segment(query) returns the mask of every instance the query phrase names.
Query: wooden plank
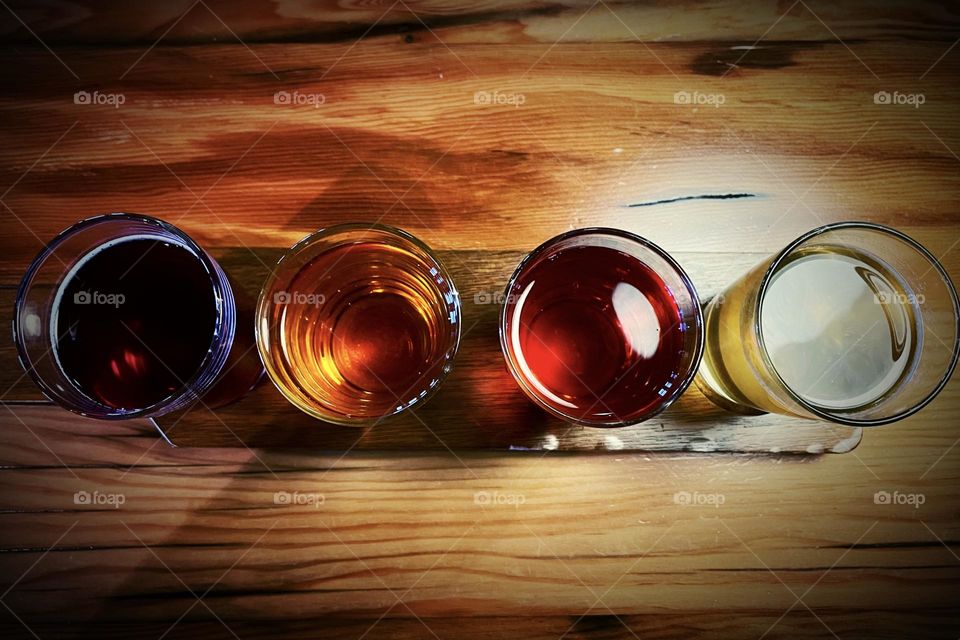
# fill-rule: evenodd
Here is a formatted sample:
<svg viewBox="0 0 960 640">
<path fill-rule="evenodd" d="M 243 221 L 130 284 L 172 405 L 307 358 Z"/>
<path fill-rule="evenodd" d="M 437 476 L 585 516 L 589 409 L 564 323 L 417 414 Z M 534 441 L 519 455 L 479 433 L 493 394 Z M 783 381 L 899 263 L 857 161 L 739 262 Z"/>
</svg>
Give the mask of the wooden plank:
<svg viewBox="0 0 960 640">
<path fill-rule="evenodd" d="M 731 43 L 648 44 L 679 76 L 673 79 L 643 45 L 559 45 L 523 74 L 572 21 L 574 6 L 553 16 L 439 30 L 445 41 L 531 38 L 524 46 L 451 47 L 479 75 L 472 77 L 452 53 L 422 30 L 363 42 L 337 63 L 349 45 L 251 47 L 281 78 L 279 84 L 243 46 L 157 47 L 120 83 L 117 79 L 182 12 L 152 4 L 158 19 L 123 23 L 118 12 L 101 6 L 57 35 L 55 21 L 13 4 L 83 79 L 74 77 L 36 43 L 1 50 L 0 180 L 7 203 L 38 237 L 4 210 L 0 231 L 0 284 L 13 285 L 44 240 L 79 217 L 117 208 L 180 217 L 213 183 L 217 184 L 180 224 L 208 247 L 237 247 L 237 237 L 210 212 L 242 215 L 241 241 L 256 248 L 286 246 L 326 221 L 386 211 L 402 193 L 426 225 L 397 205 L 385 221 L 407 227 L 441 249 L 523 251 L 566 227 L 572 211 L 581 224 L 608 223 L 638 231 L 675 253 L 768 253 L 817 221 L 796 195 L 827 220 L 857 217 L 893 224 L 931 246 L 957 280 L 958 213 L 956 48 L 935 65 L 956 38 L 955 8 L 931 3 L 811 6 L 842 38 L 927 38 L 940 42 L 846 42 L 879 80 L 799 6 L 769 32 L 766 49 L 720 80 L 720 76 L 789 4 L 741 11 L 732 5 L 634 5 L 625 21 L 644 38 L 731 36 Z M 955 380 L 929 408 L 903 422 L 876 430 L 850 456 L 610 455 L 550 456 L 352 454 L 345 458 L 305 452 L 163 447 L 146 423 L 104 424 L 37 407 L 0 408 L 0 527 L 3 601 L 42 638 L 95 633 L 100 637 L 160 637 L 196 600 L 164 569 L 163 561 L 198 595 L 225 576 L 204 600 L 242 637 L 308 636 L 360 637 L 395 600 L 386 584 L 443 637 L 559 637 L 573 626 L 569 637 L 793 637 L 838 635 L 843 638 L 957 637 L 957 610 L 949 595 L 957 580 L 960 396 Z M 397 604 L 365 637 L 430 636 L 404 605 Z M 166 637 L 235 637 L 199 604 Z M 271 109 L 277 85 L 284 90 L 321 91 L 330 98 L 322 111 Z M 72 504 L 75 491 L 100 489 L 132 493 L 118 514 Z M 129 92 L 125 108 L 74 109 L 72 92 L 96 89 Z M 474 91 L 525 92 L 527 103 L 511 112 L 473 109 Z M 723 92 L 729 101 L 717 110 L 677 111 L 671 97 L 680 91 Z M 921 109 L 879 109 L 870 98 L 879 89 L 924 92 L 928 99 Z M 487 510 L 478 526 L 474 492 L 493 490 L 530 497 L 523 506 Z M 336 495 L 319 509 L 271 504 L 277 489 Z M 175 38 L 226 39 L 214 19 L 186 17 Z M 585 18 L 568 37 L 625 39 L 599 14 Z M 249 20 L 266 40 L 299 30 L 298 17 L 277 27 L 272 8 Z M 764 198 L 680 201 L 624 210 L 622 205 L 733 191 L 761 193 Z M 682 507 L 672 501 L 678 491 L 725 495 L 722 507 Z M 134 49 L 61 48 L 56 41 L 94 42 L 100 37 L 144 42 Z M 872 495 L 878 491 L 924 494 L 925 505 L 875 505 Z M 336 7 L 365 29 L 381 6 Z M 4 637 L 34 637 L 4 608 L 0 620 Z M 4 42 L 27 42 L 24 28 L 3 12 Z M 805 600 L 781 618 L 795 598 L 764 566 L 800 595 L 824 575 Z M 594 602 L 612 585 L 610 604 L 630 630 Z M 265 549 L 240 557 L 276 519 Z M 457 212 L 457 221 L 431 231 L 436 211 Z M 211 2 L 246 37 L 244 22 Z M 127 521 L 163 562 L 140 544 L 120 520 Z M 123 622 L 110 628 L 86 622 L 99 617 Z M 671 523 L 676 525 L 657 545 L 654 535 Z M 76 528 L 44 555 L 75 520 Z M 649 23 L 650 11 L 673 14 Z M 122 126 L 121 117 L 155 155 Z"/>
<path fill-rule="evenodd" d="M 757 0 L 725 0 L 707 3 L 631 3 L 619 1 L 596 3 L 591 0 L 552 2 L 528 0 L 473 0 L 467 3 L 450 0 L 412 0 L 402 3 L 346 3 L 329 1 L 279 4 L 267 2 L 210 0 L 200 4 L 190 0 L 176 0 L 159 4 L 128 5 L 81 0 L 67 4 L 49 1 L 10 0 L 6 3 L 31 30 L 10 14 L 0 15 L 0 36 L 18 44 L 36 44 L 34 33 L 50 44 L 138 45 L 171 44 L 350 42 L 361 36 L 433 40 L 437 37 L 448 43 L 484 42 L 489 43 L 580 41 L 595 42 L 741 40 L 750 45 L 760 38 L 784 40 L 884 39 L 937 40 L 953 41 L 960 22 L 955 5 L 928 0 L 910 3 L 843 2 L 768 3 Z"/>
<path fill-rule="evenodd" d="M 952 150 L 960 147 L 953 107 L 960 99 L 955 77 L 960 59 L 948 55 L 918 84 L 917 79 L 944 51 L 938 44 L 854 44 L 854 53 L 884 76 L 882 87 L 843 46 L 784 44 L 784 65 L 749 64 L 721 79 L 729 45 L 651 45 L 657 59 L 641 45 L 527 45 L 505 47 L 459 46 L 455 55 L 442 46 L 361 43 L 339 62 L 344 46 L 258 46 L 256 55 L 280 71 L 278 83 L 246 48 L 204 47 L 152 50 L 123 81 L 117 80 L 138 50 L 73 51 L 78 83 L 46 51 L 6 51 L 0 77 L 6 90 L 0 102 L 8 116 L 0 124 L 0 183 L 12 187 L 6 196 L 0 284 L 14 284 L 44 241 L 76 219 L 110 210 L 142 211 L 175 220 L 206 246 L 288 246 L 317 227 L 349 219 L 378 219 L 407 229 L 438 249 L 526 250 L 572 226 L 615 225 L 647 236 L 671 252 L 775 251 L 801 232 L 824 221 L 864 219 L 896 225 L 942 254 L 954 239 L 944 232 L 957 226 L 960 180 Z M 925 91 L 927 101 L 921 109 L 872 104 L 875 90 Z M 123 92 L 127 101 L 120 109 L 73 104 L 74 91 Z M 272 101 L 277 90 L 326 95 L 322 109 L 285 107 Z M 673 103 L 676 91 L 724 94 L 724 106 L 697 109 Z M 473 103 L 476 91 L 524 94 L 522 107 L 483 107 Z M 702 199 L 723 194 L 752 195 L 728 200 Z M 175 72 L 176 83 L 156 83 Z M 28 82 L 18 70 L 35 69 Z M 956 260 L 947 265 L 958 276 Z"/>
<path fill-rule="evenodd" d="M 654 640 L 672 640 L 685 636 L 725 638 L 759 637 L 765 633 L 771 638 L 793 638 L 828 633 L 825 625 L 845 640 L 867 640 L 934 637 L 954 622 L 950 612 L 945 610 L 881 612 L 856 612 L 828 609 L 817 612 L 824 625 L 799 606 L 783 617 L 772 631 L 768 614 L 751 608 L 729 609 L 723 612 L 705 610 L 694 616 L 682 613 L 659 612 L 640 615 L 593 614 L 580 618 L 576 616 L 464 617 L 415 619 L 387 616 L 377 622 L 370 618 L 339 616 L 313 617 L 304 616 L 267 622 L 229 621 L 229 629 L 208 614 L 209 620 L 184 620 L 174 626 L 162 623 L 91 623 L 70 629 L 104 639 L 155 638 L 165 634 L 171 640 L 235 640 L 233 633 L 250 640 L 285 638 L 292 640 L 315 639 L 319 629 L 325 638 L 346 639 L 393 640 L 432 637 L 431 632 L 440 638 L 475 638 L 489 640 L 520 637 L 531 640 L 555 640 L 561 637 L 604 640 L 639 637 Z M 55 637 L 64 630 L 62 625 L 41 622 L 31 626 L 40 638 Z M 23 628 L 11 627 L 11 637 L 35 639 Z"/>
<path fill-rule="evenodd" d="M 805 590 L 804 601 L 840 633 L 846 616 L 874 615 L 864 628 L 878 630 L 882 620 L 903 620 L 924 610 L 932 626 L 954 624 L 955 611 L 948 586 L 960 576 L 960 566 L 934 536 L 956 546 L 955 489 L 960 473 L 954 456 L 934 464 L 957 434 L 922 414 L 877 432 L 860 450 L 860 459 L 844 456 L 623 455 L 619 456 L 502 457 L 488 454 L 319 456 L 312 453 L 154 447 L 130 425 L 83 422 L 49 409 L 19 407 L 16 412 L 35 432 L 2 416 L 0 490 L 5 500 L 0 518 L 17 525 L 0 527 L 0 576 L 24 576 L 4 600 L 28 623 L 170 624 L 195 601 L 186 588 L 202 593 L 217 584 L 204 600 L 231 626 L 301 616 L 330 616 L 331 629 L 354 629 L 351 617 L 373 621 L 384 611 L 395 626 L 418 615 L 427 621 L 462 615 L 563 618 L 571 625 L 603 594 L 603 602 L 581 626 L 586 637 L 611 611 L 657 637 L 679 622 L 659 626 L 654 619 L 692 610 L 742 612 L 745 627 L 771 623 Z M 923 494 L 922 506 L 874 504 L 877 488 Z M 77 491 L 124 496 L 116 508 L 74 502 Z M 714 496 L 715 505 L 677 503 L 682 492 Z M 513 504 L 478 504 L 477 493 L 517 497 Z M 276 493 L 323 497 L 313 503 L 276 502 Z M 736 636 L 720 620 L 703 619 L 703 631 Z M 200 605 L 186 616 L 187 630 L 212 616 Z M 815 620 L 809 613 L 776 630 L 784 636 L 805 620 L 808 633 Z M 937 399 L 938 411 L 957 412 L 960 402 L 955 396 Z M 411 608 L 397 605 L 391 589 Z"/>
</svg>

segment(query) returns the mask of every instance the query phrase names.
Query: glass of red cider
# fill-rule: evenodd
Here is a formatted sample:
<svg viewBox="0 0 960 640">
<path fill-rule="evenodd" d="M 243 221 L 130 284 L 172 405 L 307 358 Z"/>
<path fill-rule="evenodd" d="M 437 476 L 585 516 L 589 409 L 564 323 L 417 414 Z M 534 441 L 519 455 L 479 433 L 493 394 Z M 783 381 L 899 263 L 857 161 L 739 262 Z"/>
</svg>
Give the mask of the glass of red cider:
<svg viewBox="0 0 960 640">
<path fill-rule="evenodd" d="M 703 352 L 702 316 L 697 292 L 685 272 L 666 252 L 642 237 L 621 230 L 606 228 L 586 228 L 565 233 L 544 243 L 523 259 L 508 282 L 500 323 L 501 346 L 509 369 L 525 394 L 551 414 L 580 425 L 602 427 L 627 426 L 647 419 L 668 407 L 691 384 Z"/>
<path fill-rule="evenodd" d="M 230 281 L 217 262 L 180 229 L 158 219 L 137 214 L 113 213 L 86 219 L 58 234 L 31 263 L 17 292 L 13 325 L 14 339 L 22 366 L 49 399 L 78 414 L 103 419 L 154 417 L 185 408 L 198 400 L 211 407 L 239 398 L 254 386 L 264 373 L 253 346 L 252 301 L 248 310 L 239 309 Z"/>
</svg>

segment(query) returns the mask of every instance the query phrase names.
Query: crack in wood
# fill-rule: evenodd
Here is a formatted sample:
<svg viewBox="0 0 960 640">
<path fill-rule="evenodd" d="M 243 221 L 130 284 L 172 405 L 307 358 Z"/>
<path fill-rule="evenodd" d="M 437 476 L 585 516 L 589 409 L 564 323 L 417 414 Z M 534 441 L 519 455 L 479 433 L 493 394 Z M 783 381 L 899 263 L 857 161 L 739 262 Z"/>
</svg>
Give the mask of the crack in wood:
<svg viewBox="0 0 960 640">
<path fill-rule="evenodd" d="M 626 205 L 629 208 L 653 206 L 663 204 L 668 204 L 685 201 L 698 200 L 721 200 L 751 198 L 756 198 L 761 196 L 759 194 L 749 193 L 728 193 L 724 194 L 702 194 L 676 197 L 637 203 L 633 203 Z"/>
</svg>

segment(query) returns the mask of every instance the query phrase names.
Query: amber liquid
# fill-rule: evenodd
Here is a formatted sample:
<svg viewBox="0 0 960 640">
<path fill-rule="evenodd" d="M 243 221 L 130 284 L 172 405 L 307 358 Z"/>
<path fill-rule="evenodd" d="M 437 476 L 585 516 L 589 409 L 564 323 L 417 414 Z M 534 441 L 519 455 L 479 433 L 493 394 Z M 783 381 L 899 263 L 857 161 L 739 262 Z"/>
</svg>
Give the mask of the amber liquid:
<svg viewBox="0 0 960 640">
<path fill-rule="evenodd" d="M 63 372 L 87 396 L 109 407 L 120 409 L 136 409 L 149 407 L 183 388 L 200 369 L 213 340 L 218 310 L 209 275 L 203 265 L 189 249 L 180 245 L 147 238 L 134 238 L 103 247 L 86 256 L 60 286 L 53 325 L 56 336 L 54 354 Z"/>
<path fill-rule="evenodd" d="M 678 304 L 664 281 L 639 259 L 618 250 L 599 246 L 569 247 L 537 262 L 521 274 L 510 291 L 506 309 L 506 338 L 518 371 L 526 386 L 543 402 L 563 415 L 597 423 L 627 422 L 657 409 L 681 381 L 681 369 L 685 356 L 685 327 Z"/>
<path fill-rule="evenodd" d="M 312 259 L 291 280 L 288 290 L 274 293 L 270 325 L 279 327 L 278 338 L 270 341 L 271 360 L 276 363 L 275 380 L 307 408 L 328 419 L 376 419 L 409 407 L 426 396 L 450 367 L 459 324 L 451 285 L 441 278 L 436 268 L 406 250 L 377 242 L 360 242 L 333 247 Z"/>
</svg>

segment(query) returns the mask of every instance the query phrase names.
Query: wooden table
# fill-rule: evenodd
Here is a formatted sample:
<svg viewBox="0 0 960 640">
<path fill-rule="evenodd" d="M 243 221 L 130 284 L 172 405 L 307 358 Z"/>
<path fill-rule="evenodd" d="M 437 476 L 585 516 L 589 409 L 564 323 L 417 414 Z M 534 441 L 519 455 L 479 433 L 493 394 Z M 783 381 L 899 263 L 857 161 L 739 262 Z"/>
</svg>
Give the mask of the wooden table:
<svg viewBox="0 0 960 640">
<path fill-rule="evenodd" d="M 204 245 L 287 246 L 319 226 L 349 219 L 375 219 L 406 228 L 437 248 L 524 251 L 565 229 L 603 223 L 641 233 L 671 251 L 715 254 L 717 269 L 691 276 L 719 285 L 737 276 L 725 255 L 767 254 L 822 221 L 864 219 L 894 225 L 925 243 L 960 280 L 959 10 L 936 2 L 735 2 L 666 4 L 593 2 L 276 2 L 64 3 L 0 2 L 0 190 L 0 286 L 11 289 L 44 241 L 78 218 L 113 209 L 154 213 L 177 223 Z M 732 455 L 351 454 L 344 457 L 244 449 L 170 449 L 142 422 L 104 425 L 30 403 L 0 406 L 0 622 L 3 637 L 231 638 L 316 637 L 375 638 L 840 637 L 958 637 L 960 563 L 960 385 L 953 382 L 927 410 L 901 423 L 868 432 L 854 453 L 822 456 Z"/>
</svg>

